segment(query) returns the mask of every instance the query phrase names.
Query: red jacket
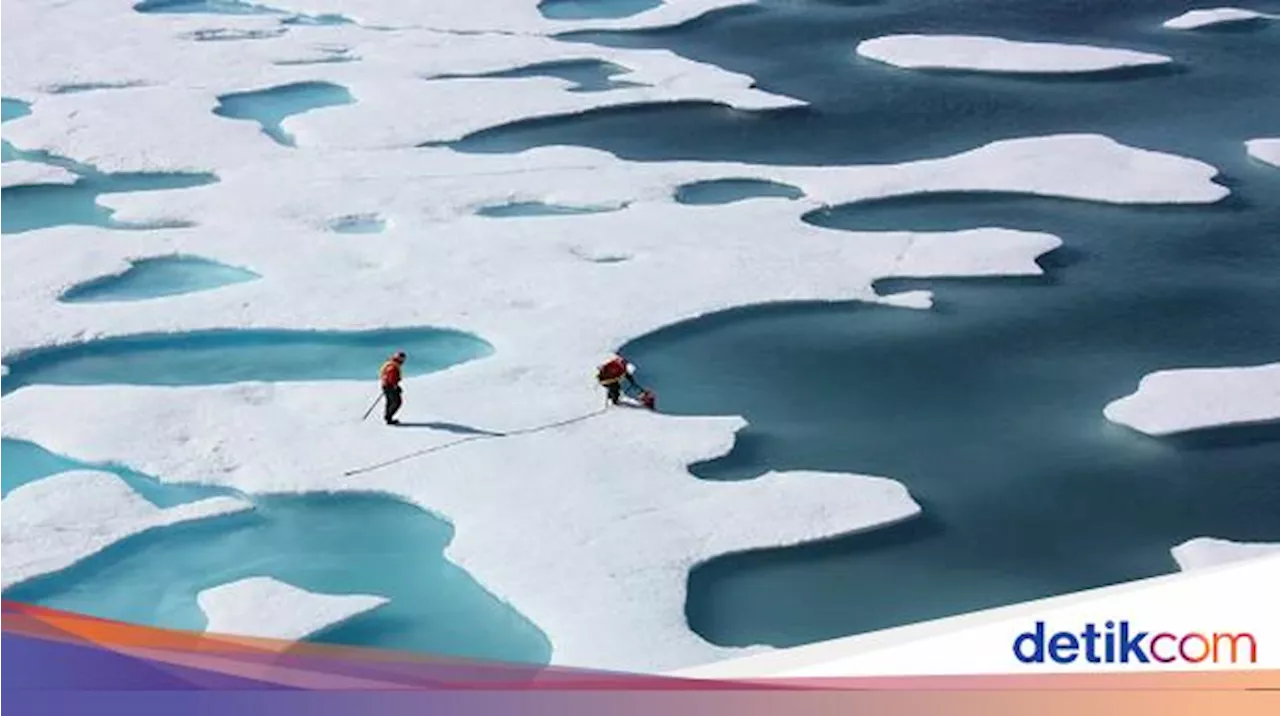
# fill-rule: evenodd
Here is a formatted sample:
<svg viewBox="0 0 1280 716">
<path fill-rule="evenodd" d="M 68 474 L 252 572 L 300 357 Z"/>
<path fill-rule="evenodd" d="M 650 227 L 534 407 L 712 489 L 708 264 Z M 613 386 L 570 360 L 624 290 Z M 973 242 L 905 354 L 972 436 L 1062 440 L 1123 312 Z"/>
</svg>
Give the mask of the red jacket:
<svg viewBox="0 0 1280 716">
<path fill-rule="evenodd" d="M 382 387 L 397 387 L 401 380 L 401 369 L 399 363 L 393 360 L 388 360 L 382 366 L 380 370 L 380 379 Z"/>
<path fill-rule="evenodd" d="M 617 357 L 608 361 L 599 368 L 597 376 L 598 380 L 602 385 L 606 385 L 620 381 L 627 373 L 627 362 L 622 357 Z"/>
</svg>

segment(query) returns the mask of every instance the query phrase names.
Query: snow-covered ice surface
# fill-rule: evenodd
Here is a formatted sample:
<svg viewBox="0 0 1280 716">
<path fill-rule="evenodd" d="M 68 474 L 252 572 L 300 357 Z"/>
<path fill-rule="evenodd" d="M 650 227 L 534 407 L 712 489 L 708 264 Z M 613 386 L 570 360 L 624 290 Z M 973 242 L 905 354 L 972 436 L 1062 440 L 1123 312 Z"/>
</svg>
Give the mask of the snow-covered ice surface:
<svg viewBox="0 0 1280 716">
<path fill-rule="evenodd" d="M 1046 234 L 998 229 L 946 233 L 855 233 L 818 229 L 797 219 L 818 201 L 760 200 L 723 207 L 686 207 L 669 200 L 675 186 L 693 179 L 753 175 L 793 184 L 831 203 L 892 193 L 985 187 L 1129 202 L 1214 202 L 1226 194 L 1206 164 L 1116 145 L 1105 138 L 1070 136 L 1005 142 L 948 159 L 872 168 L 821 169 L 726 166 L 690 163 L 630 166 L 588 150 L 549 149 L 518 157 L 455 158 L 459 172 L 425 179 L 435 215 L 413 217 L 432 227 L 430 242 L 338 247 L 309 226 L 341 197 L 338 164 L 327 187 L 320 162 L 281 158 L 271 171 L 310 168 L 314 197 L 288 197 L 293 206 L 273 205 L 259 172 L 244 172 L 168 205 L 202 222 L 196 229 L 165 232 L 173 248 L 251 267 L 263 280 L 129 310 L 71 311 L 55 305 L 56 287 L 138 250 L 124 241 L 97 242 L 93 230 L 62 229 L 6 240 L 36 272 L 5 277 L 6 305 L 31 307 L 43 320 L 7 322 L 6 346 L 66 342 L 80 335 L 224 326 L 371 327 L 396 323 L 465 326 L 496 345 L 494 357 L 407 382 L 408 413 L 506 432 L 593 413 L 601 400 L 588 376 L 597 359 L 627 339 L 672 322 L 730 306 L 782 299 L 877 299 L 869 284 L 879 276 L 1038 274 L 1034 258 L 1060 243 Z M 548 633 L 557 663 L 644 669 L 674 668 L 728 654 L 691 634 L 683 620 L 685 577 L 690 566 L 718 554 L 838 535 L 902 519 L 918 509 L 899 484 L 872 478 L 783 474 L 738 484 L 694 480 L 685 465 L 728 451 L 741 420 L 676 418 L 621 410 L 546 432 L 471 442 L 356 475 L 343 473 L 457 440 L 451 433 L 387 430 L 357 423 L 369 386 L 339 382 L 172 389 L 30 386 L 7 396 L 5 432 L 84 459 L 115 460 L 169 479 L 210 479 L 248 491 L 375 489 L 397 494 L 452 520 L 458 532 L 447 554 Z M 493 194 L 491 166 L 509 167 L 523 161 L 501 190 L 554 201 L 567 188 L 581 200 L 632 199 L 625 211 L 509 224 L 468 217 L 461 209 Z M 393 164 L 360 197 L 398 218 L 412 207 Z M 635 254 L 623 277 L 568 251 L 578 245 Z M 697 268 L 701 281 L 681 293 L 644 290 Z M 544 277 L 473 286 L 477 265 L 492 274 L 526 278 L 530 264 Z M 38 261 L 52 245 L 81 246 L 95 242 L 95 252 L 58 252 L 59 261 Z M 245 222 L 277 226 L 280 242 L 264 241 Z M 328 267 L 354 258 L 359 271 L 343 281 Z M 144 195 L 132 195 L 121 213 L 149 212 Z M 75 400 L 79 419 L 68 424 L 56 406 Z M 319 250 L 300 256 L 291 248 L 304 239 Z M 394 303 L 395 315 L 369 308 Z"/>
<path fill-rule="evenodd" d="M 183 389 L 182 406 L 159 407 L 173 401 L 173 392 L 160 389 L 136 393 L 108 388 L 69 389 L 92 411 L 115 412 L 104 401 L 125 400 L 141 410 L 162 409 L 172 434 L 130 439 L 131 447 L 153 453 L 146 463 L 161 457 L 156 447 L 182 442 L 209 445 L 195 450 L 201 462 L 179 459 L 190 467 L 245 480 L 255 471 L 275 475 L 270 486 L 256 482 L 252 490 L 362 489 L 395 493 L 450 518 L 458 529 L 446 555 L 539 625 L 552 640 L 556 662 L 644 669 L 694 663 L 733 652 L 709 646 L 686 628 L 683 615 L 685 580 L 689 567 L 720 553 L 800 542 L 869 528 L 915 515 L 919 508 L 895 481 L 836 474 L 784 473 L 739 483 L 715 483 L 693 479 L 685 465 L 728 450 L 742 421 L 728 418 L 669 418 L 626 408 L 541 433 L 475 440 L 387 468 L 350 476 L 340 474 L 359 458 L 368 465 L 460 438 L 358 426 L 358 406 L 343 399 L 319 400 L 315 389 L 294 391 L 282 384 L 266 392 L 248 387 L 231 390 Z M 322 414 L 306 428 L 316 436 L 305 452 L 263 451 L 262 446 L 291 432 L 285 422 L 301 420 L 304 404 Z M 432 415 L 459 416 L 462 401 L 432 390 Z M 240 446 L 209 444 L 230 439 L 252 448 L 241 470 L 216 457 L 240 452 Z M 217 428 L 201 416 L 235 415 L 239 429 Z M 110 453 L 125 427 L 91 438 Z M 345 445 L 323 446 L 326 436 L 347 436 Z M 490 428 L 501 418 L 494 410 L 492 418 L 468 423 Z M 251 394 L 276 396 L 265 403 L 252 400 Z M 268 453 L 265 463 L 251 459 L 252 452 Z M 345 395 L 364 397 L 364 390 L 342 390 Z M 8 399 L 44 391 L 21 390 Z"/>
<path fill-rule="evenodd" d="M 1280 168 L 1280 138 L 1259 138 L 1246 141 L 1246 147 L 1248 154 L 1258 160 Z"/>
<path fill-rule="evenodd" d="M 930 35 L 909 34 L 880 37 L 862 41 L 856 48 L 857 54 L 887 64 L 909 69 L 946 69 L 1001 73 L 1085 73 L 1166 64 L 1173 61 L 1167 56 L 1130 50 L 1055 43 L 1014 41 L 996 37 L 953 35 Z"/>
<path fill-rule="evenodd" d="M 1171 549 L 1171 554 L 1182 571 L 1189 571 L 1274 554 L 1280 554 L 1280 543 L 1245 543 L 1207 537 L 1198 537 L 1178 545 Z"/>
<path fill-rule="evenodd" d="M 63 569 L 127 537 L 158 528 L 185 522 L 225 515 L 251 508 L 248 502 L 232 497 L 215 497 L 167 508 L 156 507 L 136 493 L 120 478 L 110 473 L 91 471 L 69 471 L 18 487 L 6 496 L 0 506 L 3 511 L 3 584 L 5 588 L 31 578 Z"/>
<path fill-rule="evenodd" d="M 55 37 L 60 29 L 85 24 L 101 29 L 101 40 L 65 46 L 53 59 L 39 41 L 11 40 L 3 49 L 3 81 L 7 96 L 27 99 L 69 83 L 99 83 L 128 77 L 134 86 L 98 92 L 42 95 L 39 119 L 24 117 L 6 123 L 6 137 L 20 148 L 42 147 L 92 163 L 103 171 L 208 167 L 211 153 L 226 168 L 290 151 L 285 147 L 264 147 L 253 123 L 228 121 L 212 115 L 218 95 L 320 80 L 348 88 L 357 104 L 329 107 L 286 119 L 282 128 L 302 146 L 323 144 L 328 148 L 386 148 L 457 139 L 479 129 L 517 120 L 582 112 L 596 107 L 679 101 L 717 102 L 743 110 L 800 106 L 803 102 L 752 88 L 752 78 L 682 58 L 667 51 L 614 49 L 561 41 L 539 33 L 593 27 L 601 23 L 545 21 L 532 2 L 505 0 L 444 4 L 392 3 L 400 30 L 384 31 L 357 25 L 314 26 L 254 41 L 200 42 L 184 39 L 187 33 L 212 27 L 250 30 L 276 27 L 278 20 L 262 15 L 145 15 L 133 11 L 131 0 L 112 0 L 91 6 L 73 7 L 39 1 L 11 9 L 11 26 L 43 28 L 23 37 Z M 563 91 L 573 83 L 553 77 L 429 79 L 438 75 L 481 74 L 540 63 L 583 59 L 606 61 L 631 71 L 616 78 L 638 85 L 607 92 L 580 93 Z M 652 27 L 675 23 L 737 0 L 688 0 L 667 4 L 634 18 L 600 22 L 607 26 Z M 382 2 L 342 11 L 352 17 L 375 17 L 389 8 Z M 331 57 L 336 47 L 358 62 L 279 65 Z M 174 133 L 165 118 L 184 115 L 184 131 Z M 218 139 L 213 145 L 197 146 L 196 137 Z"/>
<path fill-rule="evenodd" d="M 220 634 L 287 640 L 299 640 L 385 604 L 388 600 L 382 596 L 357 594 L 343 595 L 314 593 L 270 577 L 251 577 L 200 591 L 197 597 L 198 605 L 207 618 L 206 632 Z"/>
<path fill-rule="evenodd" d="M 78 178 L 76 174 L 62 167 L 44 163 L 21 160 L 16 160 L 3 163 L 3 168 L 0 172 L 4 188 L 19 186 L 50 185 L 68 185 L 74 183 Z"/>
<path fill-rule="evenodd" d="M 1107 419 L 1155 436 L 1222 426 L 1258 423 L 1280 420 L 1280 362 L 1257 366 L 1217 368 L 1202 368 L 1159 371 L 1143 377 L 1136 392 L 1108 404 L 1103 411 Z"/>
<path fill-rule="evenodd" d="M 630 18 L 573 22 L 545 20 L 531 4 L 500 0 L 416 4 L 285 0 L 274 6 L 310 14 L 340 12 L 358 24 L 281 29 L 271 16 L 144 16 L 122 0 L 69 5 L 44 0 L 10 8 L 12 34 L 2 50 L 5 93 L 36 103 L 36 113 L 5 123 L 6 138 L 25 150 L 42 149 L 111 171 L 212 171 L 220 182 L 190 189 L 102 196 L 119 221 L 191 221 L 193 227 L 113 234 L 96 227 L 57 227 L 4 238 L 5 353 L 110 335 L 219 328 L 356 329 L 419 325 L 467 329 L 493 344 L 495 355 L 406 382 L 405 420 L 437 419 L 511 435 L 462 439 L 445 431 L 387 428 L 358 420 L 370 397 L 367 383 L 325 382 L 168 388 L 29 386 L 4 397 L 4 433 L 83 460 L 119 462 L 168 480 L 204 480 L 252 493 L 373 490 L 400 496 L 453 522 L 457 531 L 447 555 L 546 632 L 558 663 L 630 669 L 675 669 L 733 653 L 694 636 L 684 618 L 689 567 L 722 554 L 828 538 L 908 519 L 920 509 L 893 479 L 847 474 L 780 471 L 742 482 L 698 481 L 686 466 L 727 452 L 744 421 L 734 417 L 681 418 L 623 409 L 602 413 L 591 370 L 611 349 L 646 331 L 722 309 L 771 301 L 863 300 L 926 308 L 927 291 L 877 297 L 871 282 L 886 277 L 1037 275 L 1037 257 L 1061 244 L 1055 235 L 992 227 L 953 232 L 843 232 L 804 224 L 803 213 L 834 204 L 928 192 L 1016 192 L 1122 204 L 1216 203 L 1228 194 L 1210 165 L 1085 134 L 1010 139 L 942 158 L 873 166 L 813 167 L 710 162 L 630 162 L 590 148 L 549 147 L 512 155 L 470 155 L 430 145 L 501 124 L 604 107 L 697 100 L 748 111 L 800 106 L 800 101 L 755 89 L 750 78 L 663 52 L 567 43 L 546 34 L 567 29 L 664 26 L 734 3 L 676 1 Z M 66 288 L 145 256 L 188 253 L 255 271 L 262 280 L 138 304 L 62 305 L 56 299 Z M 293 115 L 282 122 L 298 147 L 274 145 L 253 124 L 215 117 L 218 96 L 302 82 L 326 82 L 346 87 L 357 102 Z M 601 60 L 631 70 L 617 78 L 640 85 L 589 93 L 567 92 L 570 82 L 550 77 L 462 78 L 543 62 Z M 673 200 L 680 185 L 722 179 L 756 179 L 800 187 L 802 199 L 763 197 L 723 205 L 685 206 Z M 493 220 L 473 215 L 479 207 L 518 202 L 626 207 L 615 212 Z M 1054 72 L 1157 62 L 1123 50 L 1050 53 Z M 334 218 L 351 214 L 386 220 L 384 232 L 345 237 L 329 230 Z M 25 543 L 61 554 L 40 520 L 5 521 Z M 60 505 L 59 518 L 90 526 L 101 521 L 79 492 Z M 46 478 L 5 498 L 6 517 L 23 506 L 60 478 Z M 221 29 L 256 34 L 258 40 L 198 41 Z M 53 93 L 68 84 L 129 84 L 93 92 Z M 1015 66 L 1041 72 L 1020 51 Z M 223 629 L 250 628 L 231 617 Z"/>
<path fill-rule="evenodd" d="M 1170 29 L 1189 30 L 1253 20 L 1271 18 L 1275 16 L 1248 9 L 1231 7 L 1221 7 L 1217 8 L 1191 10 L 1165 21 L 1162 26 Z"/>
</svg>

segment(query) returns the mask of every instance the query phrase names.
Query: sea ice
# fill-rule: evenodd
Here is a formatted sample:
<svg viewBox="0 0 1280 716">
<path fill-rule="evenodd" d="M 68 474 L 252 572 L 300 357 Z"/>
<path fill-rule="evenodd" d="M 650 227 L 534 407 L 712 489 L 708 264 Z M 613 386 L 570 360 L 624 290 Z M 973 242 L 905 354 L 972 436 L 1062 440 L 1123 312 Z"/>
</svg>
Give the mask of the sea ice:
<svg viewBox="0 0 1280 716">
<path fill-rule="evenodd" d="M 1280 554 L 1280 543 L 1245 543 L 1207 537 L 1199 537 L 1175 546 L 1170 552 L 1182 571 L 1189 571 L 1274 554 Z"/>
<path fill-rule="evenodd" d="M 910 290 L 882 296 L 881 302 L 886 305 L 923 310 L 931 308 L 933 304 L 933 292 L 928 290 Z"/>
<path fill-rule="evenodd" d="M 518 203 L 612 207 L 650 202 L 650 211 L 714 224 L 736 212 L 713 206 L 670 207 L 652 203 L 677 201 L 682 186 L 728 179 L 783 183 L 798 186 L 806 198 L 763 212 L 788 220 L 819 207 L 902 195 L 961 191 L 1022 193 L 1116 203 L 1215 203 L 1230 192 L 1213 181 L 1218 171 L 1211 165 L 1177 156 L 1130 147 L 1100 135 L 1072 134 L 1002 140 L 951 156 L 880 166 L 786 167 L 704 162 L 626 162 L 598 150 L 566 147 L 539 148 L 513 155 L 465 155 L 438 148 L 386 157 L 378 176 L 363 176 L 356 158 L 349 155 L 286 157 L 256 162 L 257 171 L 222 172 L 220 185 L 157 195 L 130 194 L 100 197 L 99 202 L 114 209 L 118 220 L 141 220 L 162 213 L 204 225 L 227 224 L 229 215 L 251 211 L 284 223 L 307 213 L 324 222 L 332 207 L 349 203 L 351 181 L 359 181 L 366 209 L 431 225 L 471 216 L 480 207 Z M 279 196 L 278 186 L 307 183 L 306 197 Z M 622 224 L 633 225 L 636 214 L 619 214 Z M 515 233 L 542 232 L 522 223 Z M 789 233 L 805 229 L 791 224 L 778 230 Z M 576 223 L 596 233 L 600 223 Z M 484 225 L 486 236 L 498 231 L 491 222 Z M 280 231 L 296 230 L 285 223 Z"/>
<path fill-rule="evenodd" d="M 1280 168 L 1280 138 L 1260 138 L 1247 141 L 1246 146 L 1248 153 L 1256 159 L 1276 167 Z"/>
<path fill-rule="evenodd" d="M 915 233 L 899 257 L 892 273 L 899 277 L 943 276 L 948 274 L 973 276 L 1022 275 L 1040 275 L 1044 272 L 1034 258 L 1062 246 L 1062 240 L 1050 234 L 1006 229 L 991 228 L 951 232 Z M 980 243 L 985 249 L 981 252 L 973 252 L 973 246 Z M 1028 251 L 1028 246 L 1035 246 L 1039 251 Z M 967 241 L 980 237 L 982 241 Z"/>
<path fill-rule="evenodd" d="M 646 11 L 622 17 L 609 17 L 570 19 L 547 18 L 540 10 L 538 0 L 481 0 L 477 2 L 466 0 L 445 0 L 429 3 L 388 4 L 377 0 L 272 0 L 271 5 L 289 11 L 314 15 L 341 13 L 368 25 L 413 25 L 436 28 L 458 33 L 476 33 L 497 31 L 526 34 L 563 32 L 569 30 L 597 30 L 654 29 L 682 24 L 716 10 L 749 4 L 755 0 L 667 0 Z"/>
<path fill-rule="evenodd" d="M 493 344 L 493 355 L 407 381 L 403 429 L 359 420 L 377 390 L 371 379 L 178 387 L 29 385 L 4 396 L 4 435 L 33 439 L 62 455 L 122 464 L 176 481 L 209 481 L 254 493 L 375 490 L 397 495 L 452 522 L 457 531 L 446 555 L 536 623 L 553 643 L 555 663 L 630 669 L 676 669 L 736 652 L 708 644 L 688 629 L 683 607 L 689 567 L 725 553 L 833 537 L 910 518 L 920 510 L 901 483 L 853 474 L 773 473 L 741 482 L 708 482 L 689 475 L 688 464 L 727 453 L 744 421 L 734 417 L 684 418 L 621 408 L 604 412 L 592 369 L 611 350 L 640 334 L 714 311 L 771 301 L 861 300 L 927 307 L 927 291 L 877 297 L 871 285 L 880 277 L 1038 274 L 1035 258 L 1061 243 L 1047 234 L 988 227 L 959 232 L 844 232 L 807 225 L 799 217 L 828 205 L 927 192 L 1007 191 L 1117 203 L 1213 203 L 1228 195 L 1213 166 L 1087 134 L 998 141 L 952 156 L 878 166 L 795 167 L 716 162 L 629 162 L 598 150 L 552 146 L 511 155 L 476 155 L 417 144 L 446 141 L 501 124 L 613 106 L 693 100 L 747 111 L 804 105 L 753 87 L 753 79 L 664 52 L 570 43 L 545 34 L 573 29 L 670 25 L 740 0 L 682 0 L 625 19 L 549 22 L 532 3 L 501 0 L 391 3 L 369 0 L 282 0 L 272 4 L 292 12 L 332 13 L 402 29 L 382 32 L 355 25 L 315 26 L 244 42 L 192 42 L 192 32 L 275 32 L 271 17 L 151 17 L 131 10 L 131 0 L 73 3 L 33 0 L 12 6 L 3 70 L 6 91 L 39 102 L 39 116 L 6 121 L 5 134 L 20 145 L 92 163 L 104 171 L 193 170 L 217 173 L 219 184 L 161 192 L 101 196 L 121 222 L 163 216 L 193 223 L 191 227 L 128 233 L 87 226 L 58 226 L 5 237 L 3 342 L 6 353 L 122 335 L 219 329 L 350 330 L 426 325 L 465 330 Z M 127 304 L 66 305 L 56 299 L 65 288 L 125 267 L 130 258 L 164 253 L 197 255 L 232 266 L 250 266 L 263 278 L 226 289 Z M 41 510 L 63 475 L 20 487 L 5 499 L 5 520 L 5 543 L 24 544 L 26 562 L 66 564 L 63 523 L 79 546 L 105 544 L 127 529 L 98 534 L 104 501 L 61 490 L 56 519 Z M 262 141 L 256 126 L 214 116 L 218 96 L 319 81 L 348 88 L 356 102 L 288 117 L 281 128 L 300 139 L 296 150 Z M 625 68 L 630 86 L 586 93 L 555 77 L 458 77 L 566 61 L 602 61 Z M 680 185 L 742 178 L 798 187 L 795 200 L 688 206 L 675 200 Z M 478 207 L 514 203 L 626 207 L 616 212 L 494 220 L 475 215 Z M 379 216 L 386 230 L 353 238 L 330 230 L 335 216 Z M 52 87 L 127 79 L 146 85 L 103 92 L 49 94 Z M 319 54 L 357 57 L 359 61 L 297 65 Z M 221 619 L 226 630 L 245 628 L 242 614 Z M 431 427 L 447 424 L 473 429 L 472 435 Z"/>
<path fill-rule="evenodd" d="M 1274 16 L 1247 9 L 1227 7 L 1192 10 L 1165 21 L 1163 27 L 1171 29 L 1185 30 L 1196 29 L 1225 24 L 1269 18 Z"/>
<path fill-rule="evenodd" d="M 686 464 L 730 450 L 740 418 L 678 418 L 622 408 L 556 427 L 523 433 L 491 408 L 467 415 L 464 405 L 475 402 L 473 390 L 432 392 L 432 413 L 465 425 L 509 431 L 509 437 L 459 436 L 453 432 L 359 426 L 359 407 L 341 396 L 363 397 L 362 385 L 333 384 L 336 396 L 317 386 L 279 384 L 268 389 L 254 385 L 183 389 L 181 394 L 161 389 L 71 388 L 82 404 L 77 425 L 114 411 L 108 401 L 126 400 L 140 416 L 150 407 L 162 410 L 152 438 L 117 442 L 126 426 L 105 426 L 102 432 L 77 427 L 71 441 L 91 452 L 128 452 L 147 465 L 194 464 L 160 447 L 178 441 L 191 454 L 200 454 L 199 473 L 266 492 L 372 490 L 400 496 L 451 519 L 457 532 L 445 555 L 541 627 L 553 644 L 555 662 L 603 667 L 659 669 L 707 661 L 735 651 L 709 645 L 690 632 L 684 622 L 684 594 L 688 568 L 720 554 L 846 534 L 914 516 L 919 509 L 900 483 L 880 478 L 824 473 L 778 473 L 743 482 L 722 483 L 695 479 Z M 310 413 L 306 451 L 273 449 L 276 440 L 297 441 L 301 416 Z M 8 396 L 6 409 L 26 403 L 17 399 L 27 390 Z M 217 426 L 232 414 L 235 430 Z M 533 428 L 553 421 L 530 419 Z M 378 463 L 411 457 L 380 468 Z"/>
<path fill-rule="evenodd" d="M 89 160 L 104 171 L 189 168 L 196 165 L 230 167 L 261 158 L 266 152 L 249 139 L 257 128 L 212 116 L 219 95 L 258 91 L 299 82 L 325 82 L 348 88 L 357 103 L 318 110 L 285 120 L 282 129 L 305 143 L 353 147 L 406 147 L 430 141 L 448 141 L 496 125 L 533 118 L 582 112 L 601 107 L 682 101 L 714 102 L 745 110 L 800 106 L 805 103 L 753 88 L 753 78 L 682 58 L 668 51 L 614 48 L 564 41 L 541 33 L 586 27 L 580 22 L 549 22 L 538 13 L 534 3 L 491 0 L 487 3 L 393 4 L 398 22 L 420 26 L 386 33 L 355 25 L 318 26 L 249 42 L 191 42 L 187 36 L 225 37 L 235 33 L 280 31 L 274 18 L 262 16 L 213 16 L 172 15 L 159 19 L 133 11 L 130 2 L 115 0 L 75 8 L 44 0 L 11 7 L 10 26 L 33 28 L 5 44 L 4 85 L 9 94 L 41 96 L 41 121 L 22 118 L 6 123 L 6 136 L 24 148 L 58 147 L 57 153 Z M 575 83 L 553 77 L 428 79 L 424 77 L 500 72 L 542 62 L 599 61 L 629 69 L 623 77 L 636 85 L 602 92 L 569 92 Z M 667 4 L 637 17 L 604 22 L 654 27 L 742 0 L 688 0 Z M 51 89 L 68 85 L 119 82 L 122 76 L 141 86 L 104 92 L 49 94 Z M 44 39 L 83 25 L 95 27 L 95 34 L 50 54 Z M 285 66 L 276 63 L 333 58 L 332 49 L 360 61 Z M 387 12 L 384 3 L 358 3 L 355 9 L 375 17 Z M 166 120 L 183 115 L 180 132 Z"/>
<path fill-rule="evenodd" d="M 1043 42 L 1022 42 L 993 37 L 953 35 L 893 35 L 864 40 L 856 47 L 857 54 L 894 66 L 913 69 L 951 69 L 1001 73 L 1083 73 L 1167 64 L 1173 60 L 1167 56 L 1130 50 Z"/>
<path fill-rule="evenodd" d="M 63 185 L 73 184 L 78 178 L 76 174 L 63 167 L 45 163 L 21 160 L 4 162 L 1 172 L 2 176 L 3 188 L 19 186 L 48 185 L 52 184 Z"/>
<path fill-rule="evenodd" d="M 204 631 L 210 633 L 287 640 L 300 640 L 326 628 L 344 622 L 388 602 L 387 598 L 371 595 L 343 595 L 314 593 L 270 577 L 252 577 L 202 590 L 196 600 L 209 621 Z"/>
<path fill-rule="evenodd" d="M 495 355 L 406 383 L 405 421 L 448 422 L 511 436 L 462 438 L 448 431 L 358 424 L 372 388 L 362 381 L 178 388 L 28 386 L 6 397 L 5 431 L 82 459 L 117 461 L 174 480 L 212 480 L 252 492 L 381 489 L 450 519 L 458 531 L 447 555 L 546 631 L 558 663 L 624 668 L 676 668 L 732 653 L 701 641 L 684 623 L 683 602 L 688 567 L 722 553 L 833 536 L 902 519 L 918 509 L 898 483 L 856 476 L 785 474 L 739 483 L 710 483 L 689 476 L 686 465 L 728 450 L 740 420 L 677 418 L 624 410 L 570 422 L 598 411 L 602 400 L 589 376 L 596 360 L 632 337 L 707 312 L 770 300 L 878 300 L 870 284 L 883 276 L 1038 274 L 1034 258 L 1060 244 L 1047 234 L 990 228 L 958 232 L 843 232 L 809 226 L 798 217 L 826 203 L 931 191 L 1004 189 L 1121 202 L 1214 202 L 1226 194 L 1209 165 L 1082 135 L 1002 141 L 951 157 L 875 167 L 773 167 L 696 162 L 632 163 L 590 149 L 550 148 L 509 156 L 469 156 L 438 149 L 385 157 L 374 175 L 343 152 L 268 157 L 237 171 L 221 171 L 223 182 L 164 196 L 168 210 L 199 221 L 201 226 L 163 233 L 169 249 L 252 267 L 265 278 L 236 288 L 183 296 L 189 311 L 136 303 L 124 311 L 103 303 L 92 317 L 59 305 L 48 289 L 94 274 L 140 250 L 143 239 L 100 241 L 92 229 L 61 228 L 7 239 L 6 249 L 25 269 L 4 275 L 5 343 L 11 350 L 96 336 L 225 327 L 370 328 L 409 324 L 465 327 L 494 344 Z M 745 177 L 791 184 L 807 195 L 793 201 L 690 206 L 675 202 L 676 188 L 692 181 Z M 620 212 L 497 221 L 473 216 L 474 207 L 517 197 L 578 204 L 632 202 Z M 360 209 L 395 218 L 388 231 L 351 240 L 316 228 L 349 200 L 353 181 L 361 184 Z M 138 194 L 109 198 L 123 216 L 152 210 L 155 197 Z M 625 273 L 579 258 L 572 250 L 631 258 Z M 920 307 L 923 293 L 886 299 Z M 423 239 L 404 242 L 405 226 L 418 226 Z M 76 404 L 77 421 L 61 419 L 69 400 Z M 687 288 L 679 292 L 649 290 L 674 281 Z M 279 191 L 281 186 L 306 186 L 306 194 Z"/>
<path fill-rule="evenodd" d="M 7 587 L 34 577 L 63 569 L 129 536 L 178 523 L 224 515 L 249 509 L 250 503 L 231 497 L 215 497 L 166 508 L 158 508 L 133 491 L 121 478 L 109 473 L 90 471 L 69 471 L 17 487 L 3 499 L 3 587 Z"/>
<path fill-rule="evenodd" d="M 1152 435 L 1162 435 L 1220 426 L 1256 423 L 1280 420 L 1280 362 L 1250 367 L 1200 368 L 1158 371 L 1142 377 L 1136 392 L 1108 404 L 1103 411 L 1107 419 Z"/>
</svg>

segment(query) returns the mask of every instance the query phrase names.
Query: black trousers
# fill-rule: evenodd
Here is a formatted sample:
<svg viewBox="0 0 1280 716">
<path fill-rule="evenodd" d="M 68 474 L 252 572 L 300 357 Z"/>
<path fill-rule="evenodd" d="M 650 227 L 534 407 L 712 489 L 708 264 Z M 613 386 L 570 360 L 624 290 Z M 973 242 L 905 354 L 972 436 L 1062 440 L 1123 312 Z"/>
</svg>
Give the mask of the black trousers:
<svg viewBox="0 0 1280 716">
<path fill-rule="evenodd" d="M 402 405 L 403 401 L 402 396 L 402 389 L 398 386 L 383 386 L 384 404 L 384 421 L 391 421 Z"/>
<path fill-rule="evenodd" d="M 628 387 L 636 389 L 640 389 L 639 385 L 629 376 L 626 376 L 620 380 L 606 385 L 608 401 L 615 405 L 619 403 L 623 390 L 623 382 L 625 381 Z"/>
</svg>

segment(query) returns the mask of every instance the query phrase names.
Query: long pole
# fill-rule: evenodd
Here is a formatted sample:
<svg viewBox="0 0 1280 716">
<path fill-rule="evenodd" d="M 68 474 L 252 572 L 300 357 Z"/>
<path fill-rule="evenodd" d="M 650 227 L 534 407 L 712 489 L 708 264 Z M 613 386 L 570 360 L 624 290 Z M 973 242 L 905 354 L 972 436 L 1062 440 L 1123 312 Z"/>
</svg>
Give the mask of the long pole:
<svg viewBox="0 0 1280 716">
<path fill-rule="evenodd" d="M 376 407 L 381 401 L 383 397 L 381 392 L 375 399 L 375 400 L 366 411 L 361 420 L 363 421 L 366 420 Z"/>
</svg>

